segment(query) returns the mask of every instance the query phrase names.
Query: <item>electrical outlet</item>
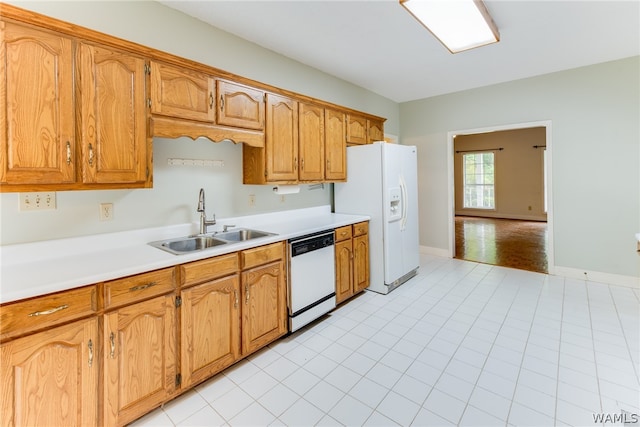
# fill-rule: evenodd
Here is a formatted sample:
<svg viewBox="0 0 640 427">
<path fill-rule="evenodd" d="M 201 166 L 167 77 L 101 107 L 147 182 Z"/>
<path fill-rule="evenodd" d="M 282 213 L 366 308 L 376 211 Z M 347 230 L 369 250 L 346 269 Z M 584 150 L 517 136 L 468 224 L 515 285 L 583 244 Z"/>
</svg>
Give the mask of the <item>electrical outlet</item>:
<svg viewBox="0 0 640 427">
<path fill-rule="evenodd" d="M 32 192 L 30 193 L 20 193 L 20 210 L 23 211 L 46 210 L 56 210 L 56 192 Z"/>
<path fill-rule="evenodd" d="M 113 220 L 113 204 L 111 203 L 101 203 L 100 206 L 100 211 L 99 215 L 100 221 L 109 221 Z"/>
<path fill-rule="evenodd" d="M 250 193 L 248 201 L 248 205 L 251 207 L 255 206 L 255 195 L 251 194 Z"/>
</svg>

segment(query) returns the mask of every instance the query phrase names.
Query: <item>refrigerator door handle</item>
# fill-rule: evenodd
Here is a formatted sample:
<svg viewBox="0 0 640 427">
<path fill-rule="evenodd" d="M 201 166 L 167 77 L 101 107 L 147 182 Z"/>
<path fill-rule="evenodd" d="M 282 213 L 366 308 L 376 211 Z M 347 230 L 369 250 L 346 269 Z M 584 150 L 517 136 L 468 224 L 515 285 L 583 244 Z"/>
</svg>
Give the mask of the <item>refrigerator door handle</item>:
<svg viewBox="0 0 640 427">
<path fill-rule="evenodd" d="M 400 176 L 400 180 L 401 196 L 402 197 L 401 204 L 402 213 L 401 214 L 401 230 L 405 231 L 406 227 L 407 219 L 408 206 L 407 208 L 408 201 L 408 197 L 405 180 L 403 176 Z"/>
</svg>

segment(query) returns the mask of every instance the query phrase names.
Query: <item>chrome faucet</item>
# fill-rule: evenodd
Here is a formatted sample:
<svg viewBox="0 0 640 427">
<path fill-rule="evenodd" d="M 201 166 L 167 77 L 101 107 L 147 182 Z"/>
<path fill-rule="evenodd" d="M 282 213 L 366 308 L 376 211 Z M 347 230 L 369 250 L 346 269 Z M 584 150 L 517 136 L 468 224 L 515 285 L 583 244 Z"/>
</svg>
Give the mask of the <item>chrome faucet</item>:
<svg viewBox="0 0 640 427">
<path fill-rule="evenodd" d="M 201 188 L 199 194 L 197 212 L 200 212 L 200 217 L 199 234 L 206 234 L 207 228 L 208 226 L 216 224 L 215 213 L 212 220 L 207 220 L 205 210 L 205 195 L 204 190 L 205 189 Z"/>
</svg>

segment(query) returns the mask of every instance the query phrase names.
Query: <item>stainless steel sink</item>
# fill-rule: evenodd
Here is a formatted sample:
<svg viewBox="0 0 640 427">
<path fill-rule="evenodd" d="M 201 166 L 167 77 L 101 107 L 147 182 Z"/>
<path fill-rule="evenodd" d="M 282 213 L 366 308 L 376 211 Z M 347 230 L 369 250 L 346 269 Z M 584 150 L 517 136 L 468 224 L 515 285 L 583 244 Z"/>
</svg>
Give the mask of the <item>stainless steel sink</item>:
<svg viewBox="0 0 640 427">
<path fill-rule="evenodd" d="M 229 242 L 217 239 L 212 236 L 188 236 L 190 237 L 185 237 L 159 241 L 149 243 L 150 245 L 177 255 L 194 252 L 221 245 L 225 245 Z"/>
<path fill-rule="evenodd" d="M 249 229 L 241 228 L 229 231 L 219 232 L 212 235 L 201 235 L 184 237 L 150 242 L 149 245 L 169 252 L 178 255 L 200 251 L 217 246 L 236 243 L 263 237 L 276 235 L 272 233 Z"/>
<path fill-rule="evenodd" d="M 216 233 L 214 238 L 216 238 L 230 242 L 237 242 L 249 240 L 258 238 L 263 237 L 275 235 L 274 233 L 270 233 L 251 229 L 246 229 L 242 228 L 229 231 Z"/>
</svg>

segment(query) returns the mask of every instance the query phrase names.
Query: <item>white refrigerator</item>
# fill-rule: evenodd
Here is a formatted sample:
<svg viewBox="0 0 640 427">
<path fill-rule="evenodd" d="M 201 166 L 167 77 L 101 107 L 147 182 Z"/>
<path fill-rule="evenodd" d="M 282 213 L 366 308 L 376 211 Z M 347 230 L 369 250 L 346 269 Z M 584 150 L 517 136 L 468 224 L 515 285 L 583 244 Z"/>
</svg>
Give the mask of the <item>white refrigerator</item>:
<svg viewBox="0 0 640 427">
<path fill-rule="evenodd" d="M 359 146 L 347 147 L 347 165 L 348 179 L 346 183 L 336 183 L 334 187 L 334 209 L 336 213 L 361 214 L 370 216 L 369 231 L 370 260 L 370 285 L 368 289 L 385 295 L 417 274 L 419 263 L 418 209 L 417 174 L 417 152 L 415 146 L 405 146 L 381 142 Z"/>
</svg>

